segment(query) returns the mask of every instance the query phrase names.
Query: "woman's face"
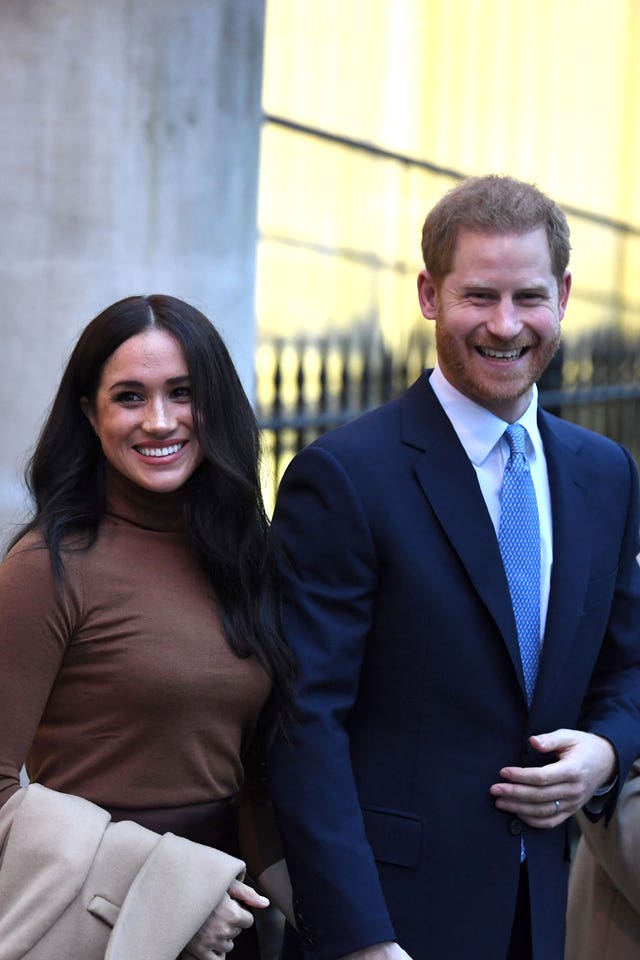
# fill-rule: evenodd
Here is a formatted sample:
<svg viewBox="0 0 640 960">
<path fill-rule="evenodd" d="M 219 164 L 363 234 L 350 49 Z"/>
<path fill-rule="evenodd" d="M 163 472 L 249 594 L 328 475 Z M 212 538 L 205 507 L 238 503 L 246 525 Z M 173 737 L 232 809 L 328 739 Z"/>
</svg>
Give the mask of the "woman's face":
<svg viewBox="0 0 640 960">
<path fill-rule="evenodd" d="M 195 471 L 204 458 L 194 431 L 190 378 L 183 350 L 178 341 L 164 329 L 152 327 L 122 343 L 105 363 L 94 404 L 83 398 L 83 409 L 99 437 L 105 457 L 116 470 L 144 489 L 159 493 L 167 493 L 179 489 Z"/>
</svg>

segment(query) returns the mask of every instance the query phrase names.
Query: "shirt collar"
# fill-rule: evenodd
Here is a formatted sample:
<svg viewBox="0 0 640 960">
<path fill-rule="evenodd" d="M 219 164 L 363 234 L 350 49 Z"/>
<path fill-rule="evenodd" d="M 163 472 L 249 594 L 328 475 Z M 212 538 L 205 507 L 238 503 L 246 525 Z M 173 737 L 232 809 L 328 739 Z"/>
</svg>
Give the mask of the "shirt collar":
<svg viewBox="0 0 640 960">
<path fill-rule="evenodd" d="M 475 466 L 480 466 L 501 439 L 508 424 L 484 407 L 467 397 L 449 383 L 437 363 L 429 378 L 431 386 L 461 442 L 469 458 Z M 517 421 L 525 427 L 528 435 L 527 445 L 529 458 L 535 459 L 543 453 L 542 443 L 537 423 L 538 391 L 534 383 L 530 405 Z"/>
</svg>

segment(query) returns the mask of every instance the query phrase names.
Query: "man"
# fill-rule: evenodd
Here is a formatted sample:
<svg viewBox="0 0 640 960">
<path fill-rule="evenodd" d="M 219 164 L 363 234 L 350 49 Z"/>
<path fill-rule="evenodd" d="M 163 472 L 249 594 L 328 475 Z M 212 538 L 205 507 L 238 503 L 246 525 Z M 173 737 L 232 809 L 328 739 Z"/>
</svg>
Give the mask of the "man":
<svg viewBox="0 0 640 960">
<path fill-rule="evenodd" d="M 632 458 L 618 444 L 538 410 L 535 384 L 557 350 L 570 289 L 568 224 L 557 206 L 534 187 L 504 176 L 466 179 L 441 199 L 425 220 L 418 290 L 422 314 L 435 322 L 438 367 L 420 378 L 401 398 L 323 437 L 296 457 L 282 482 L 274 523 L 287 559 L 283 566 L 285 630 L 299 660 L 298 718 L 287 739 L 276 742 L 269 757 L 271 786 L 292 880 L 298 932 L 305 958 L 359 960 L 562 960 L 568 855 L 567 819 L 581 807 L 608 817 L 640 743 L 640 578 L 638 566 L 638 486 Z"/>
</svg>

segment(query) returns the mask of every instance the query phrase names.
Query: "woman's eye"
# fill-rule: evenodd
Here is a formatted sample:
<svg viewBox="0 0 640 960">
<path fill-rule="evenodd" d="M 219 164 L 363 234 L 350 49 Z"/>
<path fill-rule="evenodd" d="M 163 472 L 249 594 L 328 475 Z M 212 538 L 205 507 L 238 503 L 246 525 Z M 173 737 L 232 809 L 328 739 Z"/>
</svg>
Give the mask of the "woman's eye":
<svg viewBox="0 0 640 960">
<path fill-rule="evenodd" d="M 131 404 L 142 401 L 142 397 L 138 394 L 131 391 L 123 391 L 118 393 L 114 398 L 117 403 L 126 404 Z"/>
<path fill-rule="evenodd" d="M 173 390 L 171 395 L 172 399 L 181 400 L 191 400 L 191 388 L 187 386 L 183 386 L 177 388 Z"/>
</svg>

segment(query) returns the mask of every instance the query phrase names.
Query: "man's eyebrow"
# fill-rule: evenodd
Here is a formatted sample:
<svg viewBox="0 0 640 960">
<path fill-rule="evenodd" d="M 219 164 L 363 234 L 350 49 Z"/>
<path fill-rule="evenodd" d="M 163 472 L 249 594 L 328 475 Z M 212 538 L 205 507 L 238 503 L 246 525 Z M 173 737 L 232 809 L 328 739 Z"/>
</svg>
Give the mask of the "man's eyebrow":
<svg viewBox="0 0 640 960">
<path fill-rule="evenodd" d="M 522 292 L 533 293 L 540 293 L 545 294 L 549 293 L 551 286 L 543 281 L 538 283 L 526 284 L 520 287 L 515 291 L 518 293 Z"/>
</svg>

